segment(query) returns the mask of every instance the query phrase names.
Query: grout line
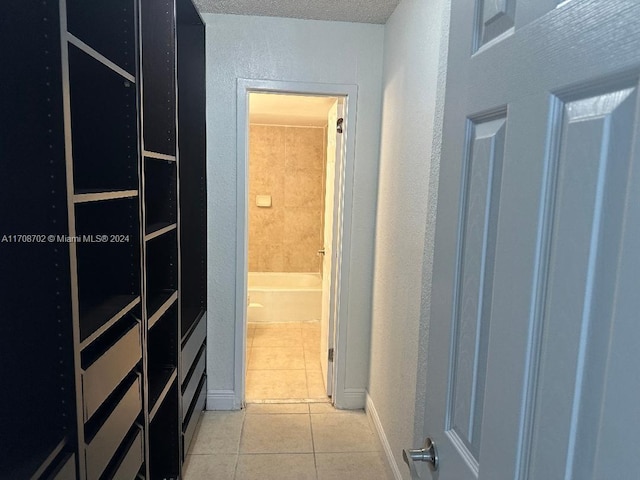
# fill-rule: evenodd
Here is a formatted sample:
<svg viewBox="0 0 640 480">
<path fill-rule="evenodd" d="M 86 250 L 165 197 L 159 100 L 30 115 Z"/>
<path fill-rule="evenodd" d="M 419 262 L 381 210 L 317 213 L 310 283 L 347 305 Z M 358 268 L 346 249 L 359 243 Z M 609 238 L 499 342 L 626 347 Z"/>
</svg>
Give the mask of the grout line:
<svg viewBox="0 0 640 480">
<path fill-rule="evenodd" d="M 316 480 L 318 479 L 318 472 L 316 456 L 316 451 L 314 435 L 313 430 L 313 425 L 311 420 L 310 407 L 309 408 L 309 418 L 308 416 L 310 430 L 313 455 L 314 468 Z"/>
<path fill-rule="evenodd" d="M 246 418 L 247 417 L 246 413 L 246 409 L 242 409 L 241 412 L 243 412 L 243 416 L 239 439 L 237 449 L 235 463 L 234 468 L 233 479 L 236 480 L 237 478 L 238 467 L 240 456 L 240 449 L 244 433 Z"/>
</svg>

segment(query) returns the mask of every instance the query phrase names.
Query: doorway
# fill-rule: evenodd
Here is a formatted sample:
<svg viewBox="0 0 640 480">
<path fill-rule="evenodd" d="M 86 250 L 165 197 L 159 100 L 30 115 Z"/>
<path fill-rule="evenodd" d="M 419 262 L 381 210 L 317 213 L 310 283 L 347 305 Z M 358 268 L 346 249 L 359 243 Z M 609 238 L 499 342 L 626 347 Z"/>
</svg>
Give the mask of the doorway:
<svg viewBox="0 0 640 480">
<path fill-rule="evenodd" d="M 349 97 L 343 92 L 328 92 L 249 88 L 239 92 L 239 100 L 244 100 L 246 109 L 242 115 L 242 105 L 239 101 L 239 152 L 240 163 L 238 185 L 242 182 L 242 204 L 238 224 L 245 226 L 239 236 L 238 274 L 244 281 L 238 290 L 243 316 L 243 337 L 235 343 L 243 349 L 243 386 L 245 402 L 327 402 L 336 400 L 336 354 L 339 332 L 333 327 L 339 323 L 342 269 L 343 219 L 345 192 L 350 196 L 350 186 L 345 186 L 346 144 L 340 132 L 347 129 L 346 112 Z"/>
</svg>

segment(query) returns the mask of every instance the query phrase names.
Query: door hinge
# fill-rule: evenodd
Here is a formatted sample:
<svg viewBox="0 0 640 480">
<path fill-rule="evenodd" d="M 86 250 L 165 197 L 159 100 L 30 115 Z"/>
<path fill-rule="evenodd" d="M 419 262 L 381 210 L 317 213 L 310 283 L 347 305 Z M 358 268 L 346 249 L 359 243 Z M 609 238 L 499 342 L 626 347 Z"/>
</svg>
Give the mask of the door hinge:
<svg viewBox="0 0 640 480">
<path fill-rule="evenodd" d="M 337 133 L 343 133 L 343 125 L 344 119 L 342 118 L 338 118 L 337 121 Z"/>
<path fill-rule="evenodd" d="M 332 362 L 334 359 L 334 348 L 329 348 L 328 351 L 328 360 Z"/>
</svg>

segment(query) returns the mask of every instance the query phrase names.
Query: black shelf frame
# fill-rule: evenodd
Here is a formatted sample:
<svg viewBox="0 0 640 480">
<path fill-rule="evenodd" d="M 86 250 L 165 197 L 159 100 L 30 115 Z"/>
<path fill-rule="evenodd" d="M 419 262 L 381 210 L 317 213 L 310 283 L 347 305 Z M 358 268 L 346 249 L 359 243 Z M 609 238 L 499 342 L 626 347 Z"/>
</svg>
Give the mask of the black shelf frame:
<svg viewBox="0 0 640 480">
<path fill-rule="evenodd" d="M 109 416 L 121 407 L 119 396 L 134 383 L 140 388 L 141 355 L 144 350 L 144 338 L 140 323 L 142 315 L 142 243 L 140 191 L 140 158 L 138 136 L 136 43 L 136 6 L 134 0 L 115 0 L 111 2 L 84 2 L 80 0 L 60 0 L 60 26 L 65 136 L 66 178 L 70 277 L 74 334 L 74 354 L 76 367 L 77 475 L 80 480 L 96 475 L 98 465 L 87 463 L 97 452 L 91 442 L 101 421 L 117 421 Z M 137 354 L 131 351 L 110 377 L 109 392 L 95 380 L 81 383 L 80 378 L 90 374 L 81 370 L 90 364 L 101 370 L 116 367 L 126 337 L 126 345 L 136 345 Z M 137 409 L 131 393 L 127 390 L 128 408 Z M 115 459 L 101 457 L 99 462 L 110 463 Z"/>
<path fill-rule="evenodd" d="M 181 472 L 180 427 L 179 351 L 180 332 L 179 328 L 180 276 L 180 237 L 179 222 L 177 124 L 176 41 L 175 0 L 138 0 L 140 8 L 140 68 L 142 81 L 139 86 L 142 116 L 141 132 L 142 136 L 143 172 L 142 183 L 144 239 L 144 315 L 147 328 L 147 354 L 145 366 L 148 380 L 147 412 L 146 473 L 147 478 L 178 478 Z"/>
<path fill-rule="evenodd" d="M 177 69 L 179 100 L 178 105 L 178 140 L 180 159 L 179 164 L 181 251 L 181 326 L 183 339 L 207 309 L 206 277 L 207 259 L 206 249 L 207 227 L 206 159 L 205 65 L 205 36 L 204 25 L 190 0 L 177 0 L 177 37 L 178 59 Z"/>
<path fill-rule="evenodd" d="M 205 30 L 203 21 L 190 0 L 176 0 L 177 42 L 178 126 L 178 177 L 180 197 L 179 219 L 180 239 L 180 372 L 181 386 L 180 391 L 181 413 L 187 412 L 182 418 L 180 429 L 182 435 L 181 448 L 182 459 L 186 458 L 187 450 L 202 409 L 205 405 L 206 377 L 206 365 L 200 379 L 194 377 L 197 361 L 191 361 L 195 350 L 200 353 L 194 359 L 206 357 L 207 263 L 207 242 L 206 136 L 205 53 Z M 199 335 L 192 335 L 197 328 Z M 193 392 L 195 381 L 198 385 Z"/>
<path fill-rule="evenodd" d="M 3 47 L 3 72 L 0 87 L 0 101 L 4 112 L 0 119 L 0 177 L 3 183 L 0 189 L 0 223 L 3 235 L 44 235 L 42 242 L 0 242 L 0 309 L 3 319 L 0 323 L 0 356 L 3 382 L 8 386 L 0 416 L 0 473 L 8 478 L 30 478 L 48 469 L 61 456 L 75 451 L 77 431 L 73 332 L 68 250 L 64 244 L 46 239 L 50 235 L 67 235 L 67 209 L 61 56 L 58 2 L 37 2 L 25 9 L 24 1 L 4 1 L 0 29 L 0 37 Z"/>
</svg>

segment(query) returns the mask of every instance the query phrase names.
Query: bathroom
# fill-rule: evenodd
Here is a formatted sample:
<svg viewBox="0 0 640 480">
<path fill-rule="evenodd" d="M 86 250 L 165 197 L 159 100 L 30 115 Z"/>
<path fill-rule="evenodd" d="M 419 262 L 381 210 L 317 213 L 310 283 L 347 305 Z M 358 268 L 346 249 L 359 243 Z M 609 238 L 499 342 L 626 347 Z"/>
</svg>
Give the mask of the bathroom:
<svg viewBox="0 0 640 480">
<path fill-rule="evenodd" d="M 248 193 L 247 351 L 246 402 L 288 401 L 328 402 L 325 373 L 320 362 L 321 342 L 321 322 L 323 295 L 323 269 L 325 245 L 325 217 L 333 221 L 333 194 L 334 168 L 327 169 L 327 143 L 335 145 L 328 136 L 327 126 L 337 114 L 338 98 L 332 97 L 252 93 L 250 97 Z M 336 155 L 329 155 L 329 164 L 334 165 Z M 335 128 L 331 133 L 335 139 Z"/>
</svg>

